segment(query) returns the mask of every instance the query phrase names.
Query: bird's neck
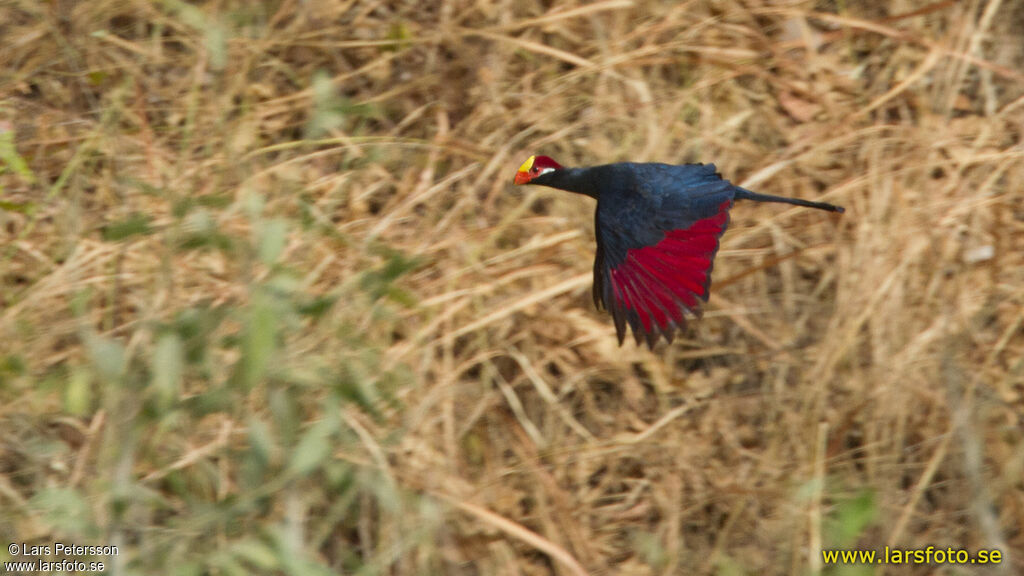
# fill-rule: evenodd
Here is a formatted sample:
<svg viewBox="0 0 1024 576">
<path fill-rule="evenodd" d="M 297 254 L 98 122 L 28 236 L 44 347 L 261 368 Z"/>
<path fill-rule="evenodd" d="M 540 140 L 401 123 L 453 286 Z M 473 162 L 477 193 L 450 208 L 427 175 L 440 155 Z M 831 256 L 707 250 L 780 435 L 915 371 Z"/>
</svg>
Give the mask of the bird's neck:
<svg viewBox="0 0 1024 576">
<path fill-rule="evenodd" d="M 588 168 L 563 168 L 544 175 L 535 179 L 533 183 L 542 185 L 589 196 L 594 198 L 598 198 L 598 191 L 594 181 L 594 175 L 590 172 Z"/>
</svg>

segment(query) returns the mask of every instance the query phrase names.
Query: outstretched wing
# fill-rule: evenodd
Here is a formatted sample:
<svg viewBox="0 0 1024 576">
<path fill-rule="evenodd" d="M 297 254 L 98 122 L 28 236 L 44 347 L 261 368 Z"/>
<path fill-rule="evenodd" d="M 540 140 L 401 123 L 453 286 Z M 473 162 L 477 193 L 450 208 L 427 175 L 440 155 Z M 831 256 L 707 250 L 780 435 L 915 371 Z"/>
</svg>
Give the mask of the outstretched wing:
<svg viewBox="0 0 1024 576">
<path fill-rule="evenodd" d="M 601 195 L 595 219 L 598 247 L 594 270 L 594 302 L 610 311 L 614 319 L 619 342 L 623 343 L 628 323 L 638 344 L 644 340 L 652 349 L 660 334 L 671 342 L 676 331 L 685 325 L 685 314 L 701 315 L 700 302 L 708 299 L 714 259 L 719 246 L 719 240 L 727 227 L 736 187 L 718 176 L 713 165 L 636 165 L 638 177 L 631 190 Z"/>
</svg>

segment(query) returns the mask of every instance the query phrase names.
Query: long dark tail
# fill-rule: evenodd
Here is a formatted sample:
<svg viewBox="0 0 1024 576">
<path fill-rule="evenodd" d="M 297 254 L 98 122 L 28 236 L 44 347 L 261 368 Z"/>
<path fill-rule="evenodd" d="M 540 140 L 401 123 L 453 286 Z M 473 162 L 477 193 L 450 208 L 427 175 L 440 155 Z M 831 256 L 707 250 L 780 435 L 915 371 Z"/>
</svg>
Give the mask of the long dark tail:
<svg viewBox="0 0 1024 576">
<path fill-rule="evenodd" d="M 826 203 L 809 201 L 800 199 L 761 194 L 744 189 L 738 188 L 734 198 L 763 202 L 784 203 L 840 213 L 846 212 L 843 207 Z"/>
</svg>

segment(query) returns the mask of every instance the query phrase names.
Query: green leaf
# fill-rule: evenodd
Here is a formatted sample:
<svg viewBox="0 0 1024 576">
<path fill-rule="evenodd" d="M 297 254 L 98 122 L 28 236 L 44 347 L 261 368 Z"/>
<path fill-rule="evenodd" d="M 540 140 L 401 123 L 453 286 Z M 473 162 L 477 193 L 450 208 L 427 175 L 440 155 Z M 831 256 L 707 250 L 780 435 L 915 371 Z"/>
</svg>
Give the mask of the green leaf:
<svg viewBox="0 0 1024 576">
<path fill-rule="evenodd" d="M 247 425 L 249 442 L 252 449 L 252 454 L 260 458 L 261 461 L 265 463 L 271 461 L 274 445 L 269 426 L 262 420 L 254 417 L 249 419 L 248 426 Z"/>
<path fill-rule="evenodd" d="M 306 134 L 308 138 L 316 138 L 328 133 L 340 127 L 344 121 L 344 115 L 338 108 L 337 104 L 341 99 L 336 93 L 334 84 L 329 75 L 324 70 L 318 70 L 314 75 L 312 81 L 312 110 L 306 128 Z"/>
<path fill-rule="evenodd" d="M 90 71 L 86 76 L 88 81 L 90 85 L 94 86 L 98 86 L 102 85 L 104 81 L 108 78 L 108 73 L 104 71 Z"/>
<path fill-rule="evenodd" d="M 65 534 L 86 533 L 93 527 L 90 516 L 90 508 L 85 498 L 76 490 L 68 488 L 54 487 L 42 487 L 31 499 L 31 504 L 48 524 L 59 532 Z"/>
<path fill-rule="evenodd" d="M 23 203 L 0 200 L 0 210 L 25 214 L 31 214 L 35 208 L 35 203 L 29 202 L 25 202 Z"/>
<path fill-rule="evenodd" d="M 422 263 L 421 259 L 414 257 L 408 257 L 402 251 L 387 249 L 385 253 L 387 259 L 383 266 L 371 271 L 365 272 L 360 279 L 360 287 L 375 300 L 388 297 L 402 304 L 411 305 L 415 302 L 414 298 L 400 290 L 396 290 L 393 284 L 399 277 L 419 267 Z"/>
<path fill-rule="evenodd" d="M 242 342 L 242 371 L 243 381 L 247 388 L 251 388 L 265 375 L 276 347 L 277 330 L 278 328 L 276 314 L 270 297 L 262 291 L 255 291 L 249 309 L 249 313 Z"/>
<path fill-rule="evenodd" d="M 379 374 L 373 372 L 378 363 L 373 360 L 358 361 L 354 359 L 341 366 L 341 378 L 334 384 L 333 389 L 341 399 L 354 403 L 374 417 L 379 417 L 378 405 L 379 401 L 379 394 L 376 386 Z M 365 354 L 372 354 L 370 351 Z"/>
<path fill-rule="evenodd" d="M 255 489 L 265 483 L 267 472 L 276 452 L 275 440 L 269 427 L 264 421 L 256 417 L 250 417 L 247 426 L 248 447 L 240 450 L 236 459 L 239 464 L 237 479 L 242 493 L 249 489 Z"/>
<path fill-rule="evenodd" d="M 333 419 L 326 418 L 316 422 L 306 431 L 293 451 L 293 456 L 289 464 L 289 471 L 297 475 L 303 476 L 317 469 L 330 453 L 331 447 L 331 436 L 337 431 L 337 422 Z"/>
<path fill-rule="evenodd" d="M 128 185 L 138 190 L 145 195 L 156 198 L 165 198 L 167 194 L 167 191 L 161 187 L 155 186 L 141 179 L 126 176 L 126 177 L 121 178 L 124 184 Z"/>
<path fill-rule="evenodd" d="M 387 298 L 397 303 L 406 308 L 414 308 L 419 300 L 408 291 L 393 285 L 387 290 Z"/>
<path fill-rule="evenodd" d="M 831 541 L 835 546 L 844 548 L 853 546 L 866 529 L 875 521 L 878 512 L 873 491 L 869 490 L 863 490 L 857 496 L 843 500 L 837 503 L 834 515 L 830 517 L 827 526 L 828 533 Z"/>
<path fill-rule="evenodd" d="M 310 317 L 314 319 L 318 319 L 331 309 L 337 299 L 337 296 L 319 296 L 297 305 L 296 309 L 299 314 Z"/>
<path fill-rule="evenodd" d="M 14 138 L 14 131 L 0 127 L 0 173 L 3 173 L 3 167 L 8 167 L 29 183 L 35 183 L 35 176 L 21 155 L 17 151 Z"/>
<path fill-rule="evenodd" d="M 219 231 L 217 223 L 209 211 L 205 209 L 197 209 L 185 215 L 182 224 L 183 233 L 179 246 L 183 250 L 213 248 L 226 252 L 232 251 L 233 245 L 232 239 Z"/>
<path fill-rule="evenodd" d="M 127 362 L 127 354 L 123 345 L 115 340 L 103 337 L 89 332 L 84 338 L 87 351 L 90 359 L 104 383 L 120 381 L 124 373 Z"/>
<path fill-rule="evenodd" d="M 201 576 L 205 573 L 198 562 L 193 560 L 187 561 L 182 561 L 178 560 L 173 563 L 173 566 L 171 576 Z"/>
<path fill-rule="evenodd" d="M 265 205 L 265 200 L 260 194 L 247 190 L 243 200 L 243 206 L 247 215 L 251 220 L 256 221 L 260 219 Z"/>
<path fill-rule="evenodd" d="M 207 50 L 209 51 L 211 67 L 215 70 L 223 70 L 227 61 L 227 57 L 229 33 L 226 27 L 218 21 L 207 19 L 207 23 L 203 28 Z"/>
<path fill-rule="evenodd" d="M 138 213 L 133 213 L 125 219 L 108 224 L 102 228 L 102 235 L 104 240 L 114 242 L 120 241 L 136 235 L 147 235 L 153 232 L 150 226 L 151 218 L 146 215 Z"/>
<path fill-rule="evenodd" d="M 184 368 L 184 346 L 179 336 L 174 333 L 168 333 L 159 337 L 153 354 L 152 365 L 153 378 L 152 383 L 157 395 L 158 405 L 164 408 L 168 407 L 176 401 L 180 394 Z"/>
<path fill-rule="evenodd" d="M 410 48 L 413 35 L 408 25 L 404 22 L 399 21 L 391 24 L 388 32 L 387 39 L 395 41 L 395 44 L 383 46 L 382 50 L 387 51 L 398 51 Z"/>
<path fill-rule="evenodd" d="M 277 433 L 281 444 L 289 446 L 294 443 L 297 437 L 300 424 L 298 412 L 296 395 L 292 394 L 289 390 L 282 388 L 275 388 L 270 392 L 269 404 L 270 412 L 273 417 L 274 429 Z"/>
<path fill-rule="evenodd" d="M 227 46 L 228 32 L 224 25 L 199 8 L 180 0 L 163 0 L 163 4 L 170 10 L 183 22 L 190 27 L 203 32 L 206 48 L 210 56 L 211 67 L 215 70 L 222 70 L 227 61 Z"/>
<path fill-rule="evenodd" d="M 741 563 L 731 557 L 723 554 L 718 560 L 716 566 L 717 570 L 716 571 L 717 576 L 744 576 L 748 573 L 744 569 Z"/>
<path fill-rule="evenodd" d="M 252 539 L 247 539 L 236 543 L 231 548 L 232 553 L 238 558 L 242 560 L 249 565 L 263 571 L 273 571 L 280 567 L 275 551 L 265 543 Z"/>
<path fill-rule="evenodd" d="M 191 234 L 184 236 L 178 246 L 181 250 L 200 250 L 210 248 L 218 250 L 225 253 L 231 253 L 233 248 L 232 240 L 229 236 L 216 232 L 206 234 Z"/>
<path fill-rule="evenodd" d="M 0 359 L 0 376 L 7 375 L 13 375 L 15 376 L 24 374 L 27 368 L 25 361 L 20 355 L 14 354 L 10 354 Z"/>
<path fill-rule="evenodd" d="M 274 264 L 280 256 L 284 249 L 287 237 L 287 223 L 282 219 L 276 218 L 265 222 L 260 227 L 260 231 L 258 241 L 258 255 L 261 261 L 268 266 Z"/>
<path fill-rule="evenodd" d="M 328 73 L 319 69 L 314 75 L 311 82 L 312 94 L 312 107 L 306 127 L 306 134 L 309 139 L 318 138 L 343 126 L 347 118 L 363 119 L 381 116 L 380 108 L 364 103 L 354 103 L 339 94 L 334 81 Z"/>
<path fill-rule="evenodd" d="M 79 367 L 72 370 L 70 374 L 64 396 L 64 403 L 65 411 L 72 415 L 81 416 L 89 413 L 91 406 L 91 402 L 92 390 L 91 385 L 92 381 L 91 374 L 85 369 Z"/>
</svg>

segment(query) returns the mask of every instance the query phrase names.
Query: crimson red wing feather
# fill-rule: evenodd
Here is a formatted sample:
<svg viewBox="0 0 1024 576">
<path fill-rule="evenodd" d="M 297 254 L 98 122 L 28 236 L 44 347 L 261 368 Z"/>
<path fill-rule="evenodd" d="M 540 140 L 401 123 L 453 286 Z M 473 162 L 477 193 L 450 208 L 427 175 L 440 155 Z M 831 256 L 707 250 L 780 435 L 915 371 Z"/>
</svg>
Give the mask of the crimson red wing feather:
<svg viewBox="0 0 1024 576">
<path fill-rule="evenodd" d="M 728 213 L 733 203 L 731 198 L 719 204 L 717 213 L 710 217 L 698 220 L 687 228 L 668 230 L 656 244 L 627 249 L 624 259 L 613 267 L 606 264 L 601 284 L 609 284 L 611 290 L 595 287 L 595 296 L 599 291 L 606 306 L 615 318 L 620 344 L 624 337 L 625 323 L 630 325 L 638 344 L 644 339 L 652 348 L 660 333 L 670 341 L 675 331 L 685 325 L 685 312 L 700 315 L 700 300 L 707 301 L 711 274 L 720 239 L 728 224 Z"/>
<path fill-rule="evenodd" d="M 669 284 L 687 288 L 698 296 L 704 296 L 704 279 L 700 276 L 700 272 L 708 268 L 710 264 L 710 259 L 706 257 L 672 258 L 656 254 L 647 260 L 646 267 Z M 688 303 L 691 307 L 696 305 L 696 301 Z"/>
<path fill-rule="evenodd" d="M 650 260 L 646 269 L 650 274 L 656 278 L 666 287 L 676 286 L 687 290 L 682 291 L 676 290 L 671 292 L 676 297 L 689 309 L 698 306 L 698 297 L 703 296 L 704 292 L 704 285 L 688 275 L 685 269 L 689 262 L 668 262 L 655 258 Z"/>
</svg>

